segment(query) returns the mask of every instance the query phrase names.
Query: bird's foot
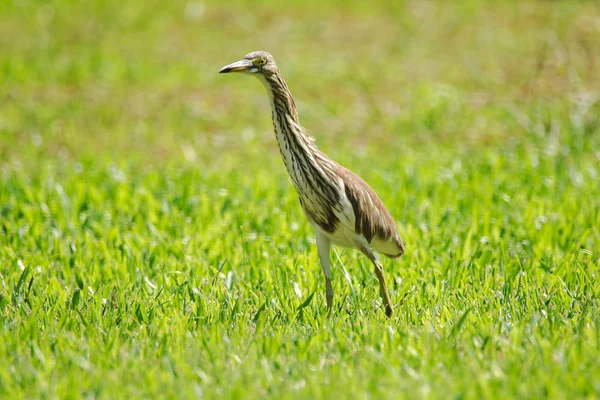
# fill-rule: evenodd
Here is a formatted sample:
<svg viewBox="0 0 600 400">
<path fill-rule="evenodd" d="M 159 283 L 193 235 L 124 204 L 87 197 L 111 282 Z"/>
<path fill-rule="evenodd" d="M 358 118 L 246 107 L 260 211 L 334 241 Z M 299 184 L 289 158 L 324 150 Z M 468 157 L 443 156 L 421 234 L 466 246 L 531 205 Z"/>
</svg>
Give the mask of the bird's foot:
<svg viewBox="0 0 600 400">
<path fill-rule="evenodd" d="M 326 295 L 326 300 L 327 308 L 328 312 L 327 317 L 329 319 L 331 315 L 333 299 L 333 290 L 331 286 L 331 284 L 328 280 L 327 284 Z"/>
<path fill-rule="evenodd" d="M 385 309 L 385 313 L 386 317 L 390 318 L 391 317 L 393 313 L 393 309 L 391 305 L 390 304 L 386 304 Z"/>
</svg>

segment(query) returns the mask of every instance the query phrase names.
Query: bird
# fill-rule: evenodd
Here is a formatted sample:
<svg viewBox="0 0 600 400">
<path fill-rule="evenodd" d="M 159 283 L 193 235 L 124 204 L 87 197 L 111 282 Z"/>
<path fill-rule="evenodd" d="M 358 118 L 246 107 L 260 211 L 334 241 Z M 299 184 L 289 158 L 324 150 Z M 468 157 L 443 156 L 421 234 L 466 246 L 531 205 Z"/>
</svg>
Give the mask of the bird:
<svg viewBox="0 0 600 400">
<path fill-rule="evenodd" d="M 379 252 L 391 258 L 398 258 L 404 254 L 405 247 L 393 218 L 375 191 L 360 177 L 330 158 L 317 147 L 314 140 L 301 125 L 293 97 L 272 55 L 265 51 L 254 51 L 244 56 L 244 58 L 221 68 L 218 73 L 241 73 L 256 76 L 266 88 L 270 103 L 273 125 L 279 150 L 288 173 L 296 190 L 303 213 L 314 228 L 318 255 L 325 278 L 327 314 L 329 319 L 331 313 L 334 294 L 331 282 L 331 272 L 330 253 L 332 245 L 360 250 L 373 263 L 374 271 L 379 283 L 381 296 L 385 307 L 385 315 L 389 318 L 393 313 L 393 306 L 386 284 L 382 265 L 375 253 Z"/>
</svg>

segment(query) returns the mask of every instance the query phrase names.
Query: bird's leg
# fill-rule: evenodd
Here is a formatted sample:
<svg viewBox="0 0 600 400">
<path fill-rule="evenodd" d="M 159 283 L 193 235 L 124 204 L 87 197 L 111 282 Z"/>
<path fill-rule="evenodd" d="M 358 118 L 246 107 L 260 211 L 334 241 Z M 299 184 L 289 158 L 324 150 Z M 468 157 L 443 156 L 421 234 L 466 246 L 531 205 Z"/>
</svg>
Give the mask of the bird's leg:
<svg viewBox="0 0 600 400">
<path fill-rule="evenodd" d="M 330 316 L 332 307 L 333 295 L 333 291 L 330 278 L 330 273 L 331 269 L 329 256 L 330 252 L 331 243 L 329 238 L 325 234 L 321 232 L 317 229 L 315 229 L 316 235 L 316 240 L 318 252 L 326 283 L 326 299 L 327 303 L 328 317 Z"/>
<path fill-rule="evenodd" d="M 384 301 L 385 305 L 385 314 L 389 319 L 393 312 L 393 308 L 387 288 L 385 281 L 383 268 L 375 255 L 370 248 L 364 246 L 361 250 L 372 262 L 374 265 L 375 273 L 378 279 L 380 286 L 382 300 Z"/>
</svg>

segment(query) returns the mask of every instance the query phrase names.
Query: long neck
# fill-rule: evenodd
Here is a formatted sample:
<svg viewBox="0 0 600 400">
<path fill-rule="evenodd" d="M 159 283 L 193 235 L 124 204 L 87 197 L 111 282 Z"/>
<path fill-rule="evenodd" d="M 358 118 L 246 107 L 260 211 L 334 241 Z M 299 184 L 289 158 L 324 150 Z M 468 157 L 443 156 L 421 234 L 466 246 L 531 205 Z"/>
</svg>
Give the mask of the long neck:
<svg viewBox="0 0 600 400">
<path fill-rule="evenodd" d="M 263 82 L 269 95 L 272 112 L 273 123 L 279 148 L 286 168 L 301 198 L 306 194 L 317 192 L 329 192 L 338 186 L 333 169 L 333 162 L 318 150 L 311 137 L 307 135 L 305 131 L 300 124 L 297 112 L 293 98 L 284 79 L 278 73 L 268 76 L 263 76 Z"/>
<path fill-rule="evenodd" d="M 281 75 L 279 73 L 269 76 L 264 76 L 265 85 L 270 98 L 273 112 L 277 112 L 289 118 L 294 123 L 299 125 L 299 119 L 294 100 L 288 87 L 287 84 Z"/>
</svg>

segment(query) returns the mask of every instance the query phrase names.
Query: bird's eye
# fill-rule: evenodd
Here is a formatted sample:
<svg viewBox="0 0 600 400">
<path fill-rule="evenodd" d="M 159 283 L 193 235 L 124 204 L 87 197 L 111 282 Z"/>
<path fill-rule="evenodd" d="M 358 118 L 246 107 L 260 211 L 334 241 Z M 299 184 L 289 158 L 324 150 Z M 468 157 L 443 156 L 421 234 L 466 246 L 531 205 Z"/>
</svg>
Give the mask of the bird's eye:
<svg viewBox="0 0 600 400">
<path fill-rule="evenodd" d="M 256 60 L 256 64 L 260 66 L 264 66 L 266 63 L 266 59 L 262 58 L 260 58 Z"/>
</svg>

